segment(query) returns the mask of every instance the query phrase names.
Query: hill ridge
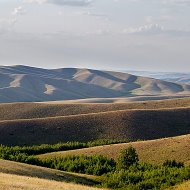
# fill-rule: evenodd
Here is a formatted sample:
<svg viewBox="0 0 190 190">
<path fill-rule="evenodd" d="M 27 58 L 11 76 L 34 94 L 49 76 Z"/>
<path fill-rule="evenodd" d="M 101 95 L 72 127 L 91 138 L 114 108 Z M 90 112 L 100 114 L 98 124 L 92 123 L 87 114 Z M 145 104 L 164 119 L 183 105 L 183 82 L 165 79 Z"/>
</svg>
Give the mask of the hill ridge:
<svg viewBox="0 0 190 190">
<path fill-rule="evenodd" d="M 126 97 L 124 98 L 143 96 L 178 96 L 190 95 L 190 85 L 163 81 L 156 79 L 143 77 L 119 72 L 95 70 L 91 69 L 70 68 L 50 69 L 46 69 L 19 65 L 17 66 L 0 66 L 0 79 L 2 82 L 0 86 L 0 102 L 38 102 L 45 101 L 68 100 L 72 100 L 92 98 L 115 98 Z"/>
<path fill-rule="evenodd" d="M 0 134 L 1 132 L 0 144 L 9 145 L 21 145 L 44 144 L 52 144 L 62 142 L 74 141 L 85 142 L 101 139 L 130 140 L 136 140 L 140 139 L 147 140 L 172 136 L 182 135 L 190 133 L 190 119 L 189 121 L 190 113 L 190 108 L 182 108 L 178 109 L 144 110 L 136 110 L 116 111 L 101 113 L 61 117 L 41 118 L 37 119 L 19 120 L 10 121 L 8 120 L 0 122 Z"/>
<path fill-rule="evenodd" d="M 188 110 L 190 109 L 190 106 L 188 106 L 186 107 L 169 108 L 147 109 L 135 109 L 125 110 L 127 109 L 121 110 L 105 111 L 101 111 L 97 113 L 93 112 L 95 113 L 78 114 L 74 115 L 70 115 L 50 117 L 30 118 L 32 119 L 14 119 L 4 120 L 0 120 L 0 123 L 9 122 L 20 121 L 20 122 L 24 121 L 28 121 L 35 120 L 35 121 L 48 119 L 56 119 L 67 118 L 71 118 L 85 116 L 90 116 L 97 115 L 108 114 L 115 113 L 130 112 L 128 113 L 136 112 L 140 112 L 144 111 L 151 112 L 167 111 L 171 111 L 173 110 L 177 111 Z"/>
</svg>

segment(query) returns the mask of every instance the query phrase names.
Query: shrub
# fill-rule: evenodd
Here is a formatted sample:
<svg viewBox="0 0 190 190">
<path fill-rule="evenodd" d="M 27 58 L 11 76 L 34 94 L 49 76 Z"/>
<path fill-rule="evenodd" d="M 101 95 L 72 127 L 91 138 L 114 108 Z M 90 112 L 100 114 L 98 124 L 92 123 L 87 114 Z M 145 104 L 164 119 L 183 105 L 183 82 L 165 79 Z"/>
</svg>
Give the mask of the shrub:
<svg viewBox="0 0 190 190">
<path fill-rule="evenodd" d="M 106 173 L 115 171 L 116 164 L 114 160 L 113 159 L 109 159 L 103 156 L 93 155 L 95 156 L 86 156 L 82 155 L 80 156 L 67 156 L 60 158 L 47 159 L 42 161 L 44 166 L 52 168 L 70 172 L 74 172 L 88 174 L 98 175 L 98 176 L 102 175 Z"/>
<path fill-rule="evenodd" d="M 131 165 L 136 164 L 138 163 L 139 159 L 135 149 L 131 146 L 129 148 L 122 150 L 118 158 L 117 163 L 117 168 L 118 170 L 123 169 L 128 169 Z"/>
<path fill-rule="evenodd" d="M 184 163 L 182 162 L 178 162 L 175 160 L 166 160 L 163 164 L 163 166 L 172 167 L 178 167 L 176 168 L 184 167 Z"/>
<path fill-rule="evenodd" d="M 141 164 L 137 164 L 139 165 L 134 165 L 128 168 L 128 170 L 124 169 L 113 172 L 106 175 L 102 184 L 103 187 L 115 189 L 126 190 L 138 190 L 157 189 L 155 190 L 162 189 L 167 189 L 167 188 L 184 181 L 190 179 L 190 168 L 186 167 L 176 168 L 178 167 L 172 167 L 156 166 L 148 164 L 143 164 L 141 167 Z"/>
</svg>

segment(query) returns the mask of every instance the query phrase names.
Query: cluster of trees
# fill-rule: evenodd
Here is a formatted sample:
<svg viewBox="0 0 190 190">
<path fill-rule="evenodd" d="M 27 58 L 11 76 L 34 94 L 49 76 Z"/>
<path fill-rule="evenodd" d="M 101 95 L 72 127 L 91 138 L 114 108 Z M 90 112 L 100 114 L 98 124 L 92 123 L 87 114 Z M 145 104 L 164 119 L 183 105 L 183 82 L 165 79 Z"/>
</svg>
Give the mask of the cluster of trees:
<svg viewBox="0 0 190 190">
<path fill-rule="evenodd" d="M 90 156 L 80 155 L 82 156 L 67 156 L 60 158 L 54 158 L 50 159 L 42 160 L 43 164 L 43 166 L 48 167 L 55 169 L 71 172 L 88 174 L 100 176 L 107 173 L 115 171 L 116 167 L 116 163 L 113 159 L 109 159 L 106 157 L 100 155 L 96 155 Z"/>
<path fill-rule="evenodd" d="M 104 140 L 100 140 L 92 141 L 84 143 L 80 142 L 75 142 L 59 143 L 51 145 L 52 144 L 46 144 L 29 146 L 25 146 L 19 147 L 20 146 L 11 147 L 0 145 L 0 157 L 2 153 L 3 152 L 9 152 L 9 154 L 13 154 L 23 153 L 29 155 L 36 155 L 53 152 L 71 150 L 85 148 L 87 148 L 97 146 L 114 144 L 126 142 L 128 141 L 107 140 L 105 138 Z"/>
<path fill-rule="evenodd" d="M 117 161 L 116 170 L 107 174 L 104 179 L 102 186 L 104 187 L 123 190 L 136 190 L 159 189 L 165 189 L 183 181 L 190 179 L 190 168 L 184 166 L 183 162 L 177 162 L 174 160 L 167 160 L 161 165 L 155 165 L 144 163 L 139 163 L 139 159 L 135 149 L 131 147 L 130 148 L 123 150 L 120 155 Z"/>
<path fill-rule="evenodd" d="M 42 145 L 40 146 L 26 147 L 10 147 L 0 146 L 0 158 L 22 162 L 30 164 L 52 168 L 65 171 L 103 176 L 101 186 L 108 188 L 124 190 L 135 190 L 158 189 L 164 189 L 171 186 L 184 181 L 190 179 L 190 167 L 185 167 L 182 162 L 177 162 L 174 160 L 167 160 L 161 165 L 154 165 L 146 163 L 140 163 L 136 150 L 132 147 L 122 150 L 118 158 L 119 159 L 114 160 L 100 155 L 88 156 L 67 156 L 60 158 L 54 158 L 42 160 L 36 157 L 35 158 L 35 154 L 50 150 L 52 145 L 51 144 L 49 149 L 48 145 Z M 71 143 L 63 146 L 62 149 L 72 148 L 81 147 L 81 143 Z M 54 145 L 54 150 L 60 145 Z M 90 143 L 88 146 L 93 146 Z M 85 145 L 86 147 L 87 143 L 83 145 Z"/>
<path fill-rule="evenodd" d="M 125 169 L 114 171 L 116 172 L 111 172 L 107 174 L 102 184 L 103 187 L 111 188 L 115 189 L 132 190 L 137 190 L 158 189 L 166 189 L 174 185 L 190 179 L 190 168 L 180 167 L 182 168 L 173 167 L 159 166 L 155 166 L 148 164 L 140 164 L 138 165 L 129 167 L 126 171 Z"/>
</svg>

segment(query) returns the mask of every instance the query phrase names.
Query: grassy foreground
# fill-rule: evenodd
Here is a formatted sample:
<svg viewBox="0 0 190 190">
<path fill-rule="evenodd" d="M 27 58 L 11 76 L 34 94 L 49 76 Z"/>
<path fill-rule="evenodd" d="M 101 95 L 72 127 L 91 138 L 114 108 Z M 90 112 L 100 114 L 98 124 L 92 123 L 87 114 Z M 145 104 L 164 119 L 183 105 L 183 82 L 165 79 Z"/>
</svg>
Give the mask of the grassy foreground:
<svg viewBox="0 0 190 190">
<path fill-rule="evenodd" d="M 31 176 L 30 172 L 31 173 L 41 178 L 45 178 L 52 179 L 52 173 L 47 173 L 48 168 L 56 169 L 63 171 L 67 171 L 59 175 L 61 181 L 75 182 L 90 185 L 98 185 L 99 187 L 115 189 L 120 190 L 136 190 L 159 189 L 165 189 L 190 179 L 190 167 L 184 167 L 185 164 L 171 161 L 164 162 L 162 165 L 154 165 L 147 163 L 140 163 L 135 148 L 129 147 L 120 153 L 119 158 L 114 160 L 101 156 L 96 155 L 92 156 L 69 156 L 57 158 L 41 159 L 33 156 L 29 156 L 26 154 L 20 153 L 9 155 L 9 152 L 6 152 L 6 148 L 2 155 L 6 156 L 6 153 L 9 159 L 15 160 L 20 162 L 24 162 L 28 164 L 39 165 L 37 166 L 24 165 L 20 163 L 11 167 L 10 173 L 11 171 L 22 172 L 18 175 L 26 175 Z M 94 176 L 101 176 L 97 178 L 91 178 L 83 176 L 77 176 L 74 174 L 70 174 L 67 172 L 74 172 L 78 173 L 96 175 Z M 4 169 L 2 169 L 2 172 L 7 173 L 7 168 L 9 168 L 12 162 L 7 166 L 7 161 L 5 161 Z M 46 168 L 38 167 L 39 166 L 48 167 Z M 21 173 L 26 170 L 26 173 Z"/>
<path fill-rule="evenodd" d="M 14 175 L 12 174 L 8 174 L 0 173 L 0 189 L 9 190 L 18 190 L 22 189 L 27 190 L 66 190 L 97 190 L 97 188 L 89 187 L 81 185 L 74 184 L 70 183 L 60 182 L 52 180 L 43 179 L 31 177 Z M 101 190 L 100 188 L 99 190 Z"/>
<path fill-rule="evenodd" d="M 36 177 L 42 179 L 58 181 L 65 182 L 69 182 L 67 183 L 74 182 L 79 184 L 90 185 L 96 185 L 100 179 L 95 176 L 80 174 L 66 172 L 48 168 L 37 166 L 21 163 L 5 160 L 1 160 L 0 158 L 0 173 L 12 174 L 21 176 Z"/>
</svg>

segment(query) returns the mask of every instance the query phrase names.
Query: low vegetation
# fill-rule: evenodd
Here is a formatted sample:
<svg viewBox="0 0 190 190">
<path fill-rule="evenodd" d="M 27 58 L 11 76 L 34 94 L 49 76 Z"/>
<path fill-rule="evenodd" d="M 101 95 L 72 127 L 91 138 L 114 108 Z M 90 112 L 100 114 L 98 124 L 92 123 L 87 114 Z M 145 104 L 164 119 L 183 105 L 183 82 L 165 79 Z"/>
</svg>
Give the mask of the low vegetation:
<svg viewBox="0 0 190 190">
<path fill-rule="evenodd" d="M 143 164 L 138 162 L 139 160 L 136 151 L 132 146 L 127 149 L 122 150 L 118 158 L 117 163 L 117 169 L 113 172 L 111 172 L 106 175 L 102 184 L 105 187 L 116 189 L 131 190 L 136 190 L 159 189 L 164 189 L 184 181 L 190 179 L 190 167 L 185 168 L 183 163 L 179 163 L 174 160 L 170 161 L 168 160 L 163 163 L 164 164 L 159 166 L 157 165 L 153 165 L 145 163 Z"/>
<path fill-rule="evenodd" d="M 103 186 L 115 189 L 132 190 L 138 190 L 157 189 L 165 189 L 169 187 L 182 182 L 186 180 L 190 179 L 190 168 L 186 168 L 182 167 L 181 168 L 175 167 L 157 166 L 146 164 L 142 164 L 138 165 L 132 166 L 125 170 L 119 170 L 112 173 L 107 174 L 103 183 Z"/>
<path fill-rule="evenodd" d="M 14 157 L 15 155 L 24 154 L 29 156 L 30 155 L 36 155 L 53 152 L 62 151 L 72 150 L 84 148 L 99 146 L 104 145 L 108 145 L 122 143 L 126 142 L 127 141 L 109 140 L 103 139 L 105 140 L 101 140 L 91 141 L 86 143 L 78 142 L 73 142 L 61 143 L 50 145 L 52 144 L 47 144 L 28 146 L 21 146 L 23 147 L 17 146 L 11 146 L 0 145 L 0 158 Z"/>
<path fill-rule="evenodd" d="M 39 155 L 38 156 L 39 158 L 44 159 L 58 157 L 62 157 L 70 155 L 85 155 L 89 156 L 96 155 L 102 155 L 107 157 L 110 158 L 116 159 L 119 155 L 121 150 L 126 149 L 131 146 L 133 146 L 136 150 L 138 154 L 140 163 L 141 162 L 145 162 L 153 164 L 162 164 L 166 159 L 170 160 L 174 160 L 174 159 L 178 162 L 183 162 L 186 166 L 190 165 L 190 135 L 182 135 L 184 136 L 173 137 L 154 140 L 146 141 L 141 141 L 126 143 L 122 143 L 110 145 L 101 146 L 90 148 L 80 149 L 67 151 L 63 151 L 55 152 Z"/>
<path fill-rule="evenodd" d="M 81 155 L 79 156 L 69 156 L 57 158 L 43 159 L 43 160 L 34 156 L 30 156 L 25 153 L 13 151 L 10 155 L 10 151 L 7 146 L 4 150 L 1 146 L 1 158 L 13 160 L 50 168 L 54 168 L 60 170 L 71 172 L 81 173 L 86 174 L 91 174 L 101 176 L 101 184 L 97 185 L 100 187 L 115 189 L 126 190 L 135 190 L 158 189 L 164 189 L 190 179 L 190 167 L 185 167 L 183 163 L 172 160 L 167 160 L 161 165 L 155 165 L 147 163 L 140 163 L 138 155 L 136 151 L 133 147 L 130 147 L 121 151 L 118 158 L 114 160 L 100 155 L 88 156 Z"/>
<path fill-rule="evenodd" d="M 93 155 L 95 156 L 67 156 L 62 158 L 58 158 L 42 160 L 40 164 L 46 167 L 47 167 L 64 171 L 79 173 L 94 175 L 100 176 L 106 173 L 112 172 L 115 171 L 116 167 L 116 163 L 113 159 L 109 159 L 105 157 L 101 156 L 97 156 Z"/>
</svg>

